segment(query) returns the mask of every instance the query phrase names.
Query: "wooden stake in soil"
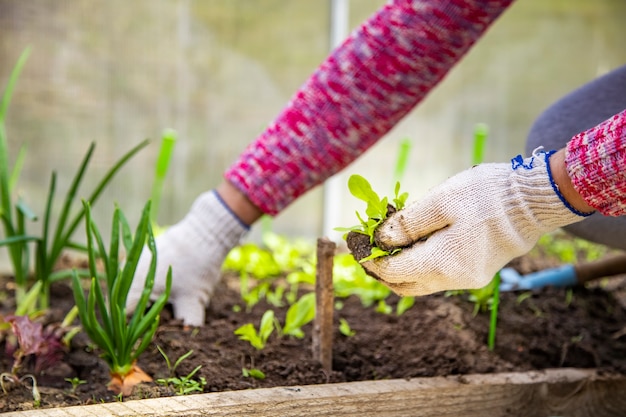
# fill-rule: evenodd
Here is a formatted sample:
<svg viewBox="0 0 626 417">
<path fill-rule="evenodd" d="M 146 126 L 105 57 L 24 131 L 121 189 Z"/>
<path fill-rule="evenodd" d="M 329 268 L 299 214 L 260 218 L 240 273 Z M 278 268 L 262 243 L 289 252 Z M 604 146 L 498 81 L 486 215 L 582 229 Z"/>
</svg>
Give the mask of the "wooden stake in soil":
<svg viewBox="0 0 626 417">
<path fill-rule="evenodd" d="M 316 296 L 316 314 L 313 328 L 312 339 L 312 345 L 313 357 L 320 361 L 324 370 L 330 372 L 332 368 L 333 321 L 334 305 L 334 293 L 332 277 L 333 265 L 333 260 L 336 248 L 336 244 L 327 238 L 318 238 L 317 245 Z"/>
</svg>

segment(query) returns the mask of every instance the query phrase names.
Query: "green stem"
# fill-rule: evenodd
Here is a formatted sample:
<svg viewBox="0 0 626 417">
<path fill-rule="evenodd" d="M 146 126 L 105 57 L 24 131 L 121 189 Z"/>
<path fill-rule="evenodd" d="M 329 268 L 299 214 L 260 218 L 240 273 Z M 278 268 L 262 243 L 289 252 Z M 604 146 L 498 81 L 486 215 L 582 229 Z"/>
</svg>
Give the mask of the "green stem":
<svg viewBox="0 0 626 417">
<path fill-rule="evenodd" d="M 401 182 L 405 174 L 409 156 L 412 144 L 410 139 L 404 139 L 400 142 L 399 146 L 397 159 L 394 172 L 394 184 L 399 181 Z"/>
<path fill-rule="evenodd" d="M 163 132 L 160 150 L 155 167 L 155 176 L 151 194 L 152 209 L 151 214 L 151 218 L 152 224 L 157 224 L 157 220 L 162 192 L 166 174 L 168 170 L 173 151 L 177 138 L 177 133 L 173 130 L 167 130 Z"/>
<path fill-rule="evenodd" d="M 499 288 L 500 284 L 500 276 L 499 272 L 495 275 L 494 280 L 495 282 L 491 307 L 490 323 L 488 339 L 488 349 L 493 351 L 495 344 L 497 321 L 498 312 L 499 304 L 499 298 L 500 292 Z"/>
<path fill-rule="evenodd" d="M 488 133 L 488 125 L 480 123 L 475 126 L 474 133 L 474 139 L 472 157 L 472 164 L 475 165 L 479 164 L 483 162 L 486 144 Z"/>
</svg>

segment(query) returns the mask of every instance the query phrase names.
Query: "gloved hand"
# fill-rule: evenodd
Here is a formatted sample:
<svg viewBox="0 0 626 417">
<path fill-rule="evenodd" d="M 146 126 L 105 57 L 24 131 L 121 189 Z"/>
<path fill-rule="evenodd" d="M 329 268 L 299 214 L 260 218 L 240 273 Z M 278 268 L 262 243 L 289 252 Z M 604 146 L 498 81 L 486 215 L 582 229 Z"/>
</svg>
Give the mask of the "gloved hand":
<svg viewBox="0 0 626 417">
<path fill-rule="evenodd" d="M 567 207 L 557 192 L 548 165 L 550 153 L 536 151 L 532 157 L 524 159 L 519 155 L 509 163 L 492 163 L 479 165 L 458 174 L 432 190 L 422 199 L 391 215 L 376 231 L 375 239 L 377 246 L 386 250 L 402 248 L 397 254 L 367 261 L 362 264 L 369 273 L 382 281 L 401 296 L 424 295 L 445 290 L 480 288 L 488 284 L 496 272 L 512 259 L 529 251 L 543 234 L 583 219 L 585 215 Z"/>
<path fill-rule="evenodd" d="M 170 227 L 156 238 L 157 256 L 157 267 L 152 296 L 155 298 L 165 291 L 165 280 L 168 268 L 172 265 L 172 286 L 169 301 L 173 307 L 175 317 L 183 320 L 185 325 L 200 326 L 204 324 L 205 316 L 205 309 L 208 305 L 214 289 L 219 281 L 221 266 L 228 252 L 238 244 L 249 228 L 241 222 L 224 204 L 215 191 L 211 191 L 202 194 L 196 199 L 187 215 L 178 223 Z M 150 250 L 145 248 L 140 259 L 136 274 L 128 295 L 127 310 L 132 312 L 141 295 L 151 258 Z"/>
</svg>

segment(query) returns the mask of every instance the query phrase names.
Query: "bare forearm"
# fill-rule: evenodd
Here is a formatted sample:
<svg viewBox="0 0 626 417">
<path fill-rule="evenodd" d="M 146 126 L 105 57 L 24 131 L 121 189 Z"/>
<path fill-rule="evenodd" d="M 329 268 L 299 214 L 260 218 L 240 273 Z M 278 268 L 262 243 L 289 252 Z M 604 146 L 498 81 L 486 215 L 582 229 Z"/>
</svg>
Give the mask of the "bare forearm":
<svg viewBox="0 0 626 417">
<path fill-rule="evenodd" d="M 561 149 L 551 156 L 550 161 L 550 166 L 554 182 L 555 182 L 560 192 L 570 205 L 577 210 L 584 213 L 593 212 L 595 209 L 587 204 L 574 187 L 566 169 L 565 158 L 565 149 Z"/>
</svg>

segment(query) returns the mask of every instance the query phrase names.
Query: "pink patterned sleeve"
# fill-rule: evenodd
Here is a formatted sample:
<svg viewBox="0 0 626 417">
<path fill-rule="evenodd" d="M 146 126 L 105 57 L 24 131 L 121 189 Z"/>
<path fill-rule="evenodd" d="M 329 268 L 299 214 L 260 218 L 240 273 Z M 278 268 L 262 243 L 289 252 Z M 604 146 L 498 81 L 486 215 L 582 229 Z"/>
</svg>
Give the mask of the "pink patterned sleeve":
<svg viewBox="0 0 626 417">
<path fill-rule="evenodd" d="M 573 137 L 568 143 L 566 149 L 566 168 L 574 187 L 587 203 L 603 214 L 609 216 L 617 216 L 626 215 L 626 109 L 596 126 Z"/>
<path fill-rule="evenodd" d="M 263 212 L 273 215 L 278 213 L 298 197 L 345 167 L 367 150 L 427 95 L 430 91 L 464 55 L 513 0 L 392 0 L 354 31 L 349 38 L 328 57 L 295 94 L 279 115 L 257 139 L 247 147 L 237 160 L 225 173 L 225 178 L 250 198 Z"/>
</svg>

